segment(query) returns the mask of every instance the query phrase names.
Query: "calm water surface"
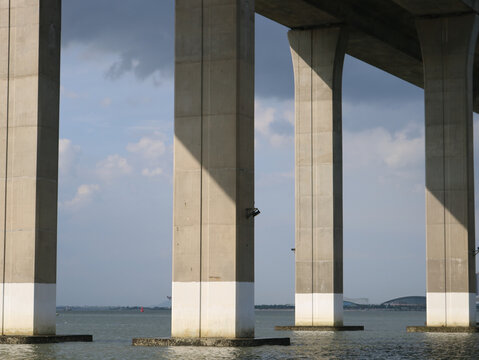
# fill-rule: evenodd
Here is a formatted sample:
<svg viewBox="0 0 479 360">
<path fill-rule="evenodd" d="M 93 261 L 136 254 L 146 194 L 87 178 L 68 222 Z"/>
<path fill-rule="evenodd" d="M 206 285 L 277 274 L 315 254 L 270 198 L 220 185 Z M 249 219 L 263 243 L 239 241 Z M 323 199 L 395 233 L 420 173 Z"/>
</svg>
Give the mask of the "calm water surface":
<svg viewBox="0 0 479 360">
<path fill-rule="evenodd" d="M 62 334 L 94 334 L 94 343 L 76 343 L 41 345 L 0 345 L 0 358 L 9 360 L 26 359 L 44 360 L 49 359 L 126 359 L 130 360 L 143 359 L 479 359 L 479 334 L 433 334 L 405 333 L 406 325 L 423 325 L 425 320 L 425 312 L 399 312 L 374 310 L 376 311 L 345 311 L 345 324 L 350 325 L 365 325 L 365 331 L 336 333 L 322 332 L 277 332 L 273 330 L 274 325 L 288 325 L 293 323 L 294 311 L 256 311 L 256 332 L 258 337 L 289 336 L 292 342 L 291 347 L 264 347 L 240 349 L 230 348 L 204 348 L 188 347 L 154 348 L 132 347 L 131 342 L 132 337 L 168 337 L 170 333 L 170 311 L 130 312 L 64 313 L 57 317 L 57 333 Z"/>
</svg>

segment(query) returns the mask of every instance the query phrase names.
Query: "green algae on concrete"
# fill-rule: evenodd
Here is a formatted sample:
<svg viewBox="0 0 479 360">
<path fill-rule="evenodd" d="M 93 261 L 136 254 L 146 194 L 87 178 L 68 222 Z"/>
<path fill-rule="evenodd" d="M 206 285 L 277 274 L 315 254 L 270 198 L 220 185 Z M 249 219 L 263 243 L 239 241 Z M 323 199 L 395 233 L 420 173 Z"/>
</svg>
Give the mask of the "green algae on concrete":
<svg viewBox="0 0 479 360">
<path fill-rule="evenodd" d="M 469 327 L 461 327 L 431 326 L 408 326 L 407 328 L 407 332 L 419 332 L 426 333 L 424 332 L 439 333 L 475 333 L 479 332 L 479 327 L 475 326 Z"/>
</svg>

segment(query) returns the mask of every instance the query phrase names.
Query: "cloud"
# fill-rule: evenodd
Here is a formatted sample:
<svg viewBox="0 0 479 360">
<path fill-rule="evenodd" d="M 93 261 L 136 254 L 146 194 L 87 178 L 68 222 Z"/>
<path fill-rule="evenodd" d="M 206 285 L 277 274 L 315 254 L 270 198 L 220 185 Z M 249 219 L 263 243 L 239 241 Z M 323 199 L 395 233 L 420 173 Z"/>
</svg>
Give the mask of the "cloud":
<svg viewBox="0 0 479 360">
<path fill-rule="evenodd" d="M 269 98 L 288 99 L 294 96 L 294 84 L 293 69 L 289 44 L 287 36 L 288 28 L 257 14 L 255 28 L 255 60 L 256 64 L 255 79 L 255 89 L 258 95 L 264 98 Z"/>
<path fill-rule="evenodd" d="M 142 0 L 140 4 L 130 0 L 63 0 L 62 45 L 66 47 L 79 43 L 89 45 L 90 53 L 99 52 L 108 52 L 118 55 L 117 61 L 112 63 L 106 75 L 111 79 L 115 79 L 129 72 L 133 73 L 140 79 L 145 79 L 156 74 L 156 78 L 163 76 L 171 77 L 173 73 L 174 45 L 174 1 Z"/>
<path fill-rule="evenodd" d="M 163 136 L 160 132 L 154 132 L 152 136 L 145 136 L 135 143 L 129 143 L 126 148 L 128 152 L 140 156 L 145 166 L 141 173 L 143 176 L 150 177 L 154 177 L 163 174 L 163 170 L 161 166 L 161 160 L 166 151 L 166 147 Z"/>
<path fill-rule="evenodd" d="M 132 73 L 141 81 L 151 77 L 156 85 L 164 79 L 173 77 L 174 53 L 174 1 L 142 0 L 140 5 L 131 0 L 62 0 L 62 44 L 65 48 L 79 44 L 86 45 L 88 49 L 88 56 L 93 59 L 96 53 L 111 53 L 116 55 L 116 60 L 111 63 L 105 74 L 108 79 L 115 80 L 128 73 Z M 256 51 L 257 55 L 256 88 L 257 93 L 265 97 L 290 98 L 293 94 L 293 73 L 287 34 L 288 28 L 261 16 L 256 15 Z"/>
<path fill-rule="evenodd" d="M 143 157 L 150 160 L 158 160 L 165 152 L 166 148 L 165 144 L 163 140 L 159 138 L 162 135 L 158 132 L 156 132 L 155 137 L 149 136 L 143 137 L 136 143 L 129 143 L 126 150 L 132 153 L 138 154 Z"/>
<path fill-rule="evenodd" d="M 408 129 L 404 131 L 398 132 L 388 136 L 384 144 L 384 162 L 391 168 L 404 168 L 413 165 L 419 165 L 424 159 L 425 146 L 424 141 L 424 134 L 413 136 L 408 135 Z"/>
<path fill-rule="evenodd" d="M 115 178 L 120 176 L 129 174 L 132 172 L 132 168 L 126 159 L 117 154 L 109 156 L 105 159 L 97 163 L 96 168 L 97 173 L 99 177 L 106 181 L 110 181 Z"/>
<path fill-rule="evenodd" d="M 96 193 L 100 190 L 100 186 L 96 184 L 83 184 L 78 187 L 75 197 L 72 200 L 64 202 L 63 206 L 67 208 L 72 208 L 80 206 L 87 203 L 91 201 L 95 193 Z"/>
<path fill-rule="evenodd" d="M 142 170 L 142 175 L 148 177 L 152 177 L 161 175 L 163 172 L 164 171 L 160 168 L 158 168 L 150 169 L 146 168 Z"/>
<path fill-rule="evenodd" d="M 290 101 L 275 101 L 255 100 L 255 130 L 259 135 L 260 138 L 264 138 L 273 147 L 277 148 L 287 144 L 293 141 L 294 133 L 294 118 L 292 110 L 293 103 Z"/>
<path fill-rule="evenodd" d="M 75 173 L 75 167 L 78 162 L 79 155 L 81 150 L 79 145 L 74 145 L 70 139 L 59 139 L 59 173 L 60 177 L 67 176 Z"/>
<path fill-rule="evenodd" d="M 413 125 L 409 125 L 398 131 L 391 131 L 381 127 L 354 132 L 344 131 L 344 137 L 343 144 L 347 155 L 345 159 L 345 167 L 350 169 L 355 168 L 360 168 L 366 166 L 385 166 L 390 169 L 403 169 L 420 166 L 424 163 L 424 132 Z M 354 155 L 350 159 L 349 155 Z"/>
<path fill-rule="evenodd" d="M 424 188 L 424 172 L 425 156 L 424 131 L 419 126 L 407 125 L 402 129 L 394 131 L 380 127 L 353 132 L 343 131 L 343 161 L 345 178 L 365 178 L 368 182 L 387 183 L 395 187 L 405 187 L 415 192 L 421 192 Z"/>
<path fill-rule="evenodd" d="M 173 77 L 174 53 L 174 1 L 142 0 L 140 6 L 134 0 L 63 0 L 62 5 L 63 12 L 62 23 L 62 45 L 68 47 L 77 44 L 88 45 L 90 55 L 108 52 L 116 55 L 116 60 L 111 63 L 106 75 L 109 79 L 116 79 L 127 73 L 133 73 L 138 78 L 143 80 L 152 77 L 155 83 L 161 83 L 163 78 Z M 256 15 L 255 33 L 256 57 L 255 85 L 257 94 L 265 98 L 289 99 L 294 95 L 293 70 L 287 34 L 288 28 L 260 15 Z M 346 56 L 344 68 L 344 97 L 353 101 L 381 101 L 386 99 L 396 102 L 400 99 L 410 99 L 420 93 L 420 89 L 350 56 Z"/>
</svg>

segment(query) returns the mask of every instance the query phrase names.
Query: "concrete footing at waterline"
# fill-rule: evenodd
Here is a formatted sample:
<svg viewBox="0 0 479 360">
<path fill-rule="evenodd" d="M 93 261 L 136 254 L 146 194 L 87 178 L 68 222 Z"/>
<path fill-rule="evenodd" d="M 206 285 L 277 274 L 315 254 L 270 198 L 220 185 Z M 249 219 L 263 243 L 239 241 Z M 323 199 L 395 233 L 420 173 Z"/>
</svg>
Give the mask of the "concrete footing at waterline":
<svg viewBox="0 0 479 360">
<path fill-rule="evenodd" d="M 364 326 L 275 326 L 275 330 L 280 331 L 335 331 L 362 331 L 364 330 Z"/>
<path fill-rule="evenodd" d="M 408 326 L 406 329 L 409 334 L 414 332 L 419 333 L 479 333 L 479 326 L 463 327 L 456 327 L 436 326 Z"/>
<path fill-rule="evenodd" d="M 31 335 L 2 335 L 0 338 L 0 344 L 49 344 L 54 343 L 77 342 L 93 342 L 93 335 Z"/>
<path fill-rule="evenodd" d="M 182 346 L 211 347 L 253 347 L 270 345 L 289 346 L 290 344 L 290 338 L 212 338 L 135 338 L 131 341 L 133 346 L 147 346 L 156 347 Z"/>
</svg>

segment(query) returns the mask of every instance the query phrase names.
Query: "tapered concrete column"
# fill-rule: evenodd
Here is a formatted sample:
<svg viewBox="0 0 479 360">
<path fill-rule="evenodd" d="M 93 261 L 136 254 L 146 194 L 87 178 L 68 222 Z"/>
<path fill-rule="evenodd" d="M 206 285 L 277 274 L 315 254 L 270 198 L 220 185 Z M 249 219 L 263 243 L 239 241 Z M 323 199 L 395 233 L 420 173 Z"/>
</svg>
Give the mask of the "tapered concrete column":
<svg viewBox="0 0 479 360">
<path fill-rule="evenodd" d="M 175 130 L 173 260 L 172 318 L 172 337 L 254 337 L 254 221 L 246 209 L 254 207 L 254 0 L 176 0 Z"/>
<path fill-rule="evenodd" d="M 340 27 L 332 27 L 309 30 L 293 30 L 289 32 L 289 38 L 293 61 L 295 81 L 295 168 L 296 216 L 296 270 L 295 325 L 341 326 L 343 322 L 343 289 L 342 236 L 343 232 L 342 215 L 342 130 L 341 97 L 342 72 L 347 38 L 345 30 Z"/>
<path fill-rule="evenodd" d="M 0 289 L 0 324 L 3 334 L 39 335 L 44 334 L 55 334 L 57 202 L 59 93 L 61 0 L 31 0 L 17 1 L 0 0 L 0 247 L 0 278 L 2 282 Z"/>
<path fill-rule="evenodd" d="M 417 25 L 423 56 L 425 79 L 426 155 L 426 218 L 427 252 L 427 326 L 476 326 L 475 286 L 475 260 L 473 254 L 475 243 L 474 208 L 473 135 L 473 95 L 472 90 L 474 53 L 478 30 L 478 16 L 473 14 L 468 15 L 434 18 L 425 18 L 417 20 Z"/>
</svg>

